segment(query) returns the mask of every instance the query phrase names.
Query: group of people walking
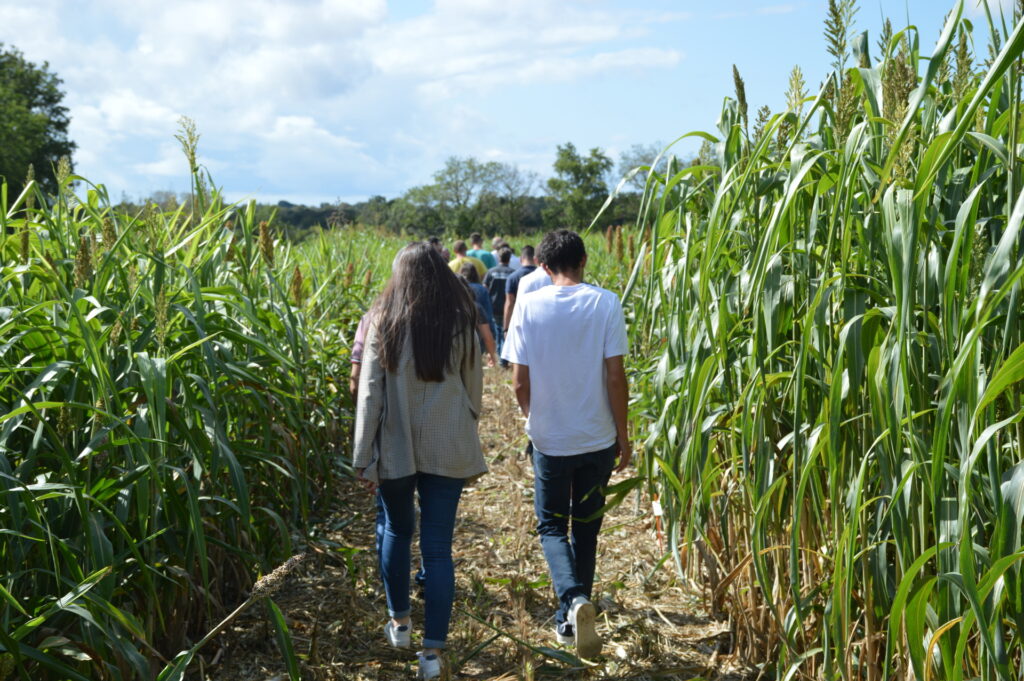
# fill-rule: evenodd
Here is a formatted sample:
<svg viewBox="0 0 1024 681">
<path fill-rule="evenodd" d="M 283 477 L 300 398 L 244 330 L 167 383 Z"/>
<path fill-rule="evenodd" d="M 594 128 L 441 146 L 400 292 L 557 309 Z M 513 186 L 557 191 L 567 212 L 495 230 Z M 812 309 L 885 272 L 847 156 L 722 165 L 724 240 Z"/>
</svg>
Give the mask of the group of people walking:
<svg viewBox="0 0 1024 681">
<path fill-rule="evenodd" d="M 568 229 L 545 234 L 536 252 L 524 245 L 513 268 L 513 249 L 496 241 L 494 254 L 483 250 L 479 235 L 455 243 L 447 258 L 439 241 L 410 243 L 396 255 L 390 280 L 361 323 L 353 353 L 353 391 L 357 397 L 353 466 L 364 485 L 375 494 L 378 509 L 377 549 L 389 616 L 383 626 L 386 642 L 397 648 L 411 648 L 411 549 L 418 497 L 421 566 L 415 578 L 423 587 L 424 617 L 418 676 L 425 679 L 439 678 L 454 598 L 452 546 L 459 500 L 466 484 L 488 471 L 477 430 L 482 404 L 483 354 L 511 368 L 512 382 L 532 448 L 537 529 L 558 603 L 554 616 L 556 638 L 587 659 L 600 653 L 602 642 L 596 631 L 596 610 L 591 600 L 605 488 L 614 469 L 623 470 L 632 459 L 627 422 L 628 389 L 624 365 L 628 339 L 621 304 L 615 293 L 583 282 L 587 258 L 583 238 Z"/>
</svg>

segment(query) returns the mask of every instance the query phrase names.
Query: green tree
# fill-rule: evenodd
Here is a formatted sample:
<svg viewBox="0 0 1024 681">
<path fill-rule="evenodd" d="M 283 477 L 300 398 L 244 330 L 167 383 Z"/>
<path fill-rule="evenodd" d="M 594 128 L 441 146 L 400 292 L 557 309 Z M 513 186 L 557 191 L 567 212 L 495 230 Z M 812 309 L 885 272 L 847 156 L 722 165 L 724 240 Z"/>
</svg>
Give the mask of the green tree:
<svg viewBox="0 0 1024 681">
<path fill-rule="evenodd" d="M 364 202 L 358 203 L 359 215 L 358 220 L 361 224 L 376 227 L 383 226 L 388 222 L 389 202 L 383 195 L 374 195 Z"/>
<path fill-rule="evenodd" d="M 56 182 L 51 171 L 61 157 L 66 156 L 70 158 L 76 146 L 68 137 L 69 113 L 67 108 L 61 104 L 64 94 L 60 87 L 62 80 L 50 71 L 48 62 L 38 66 L 26 60 L 20 50 L 0 44 L 0 175 L 18 192 L 24 184 L 29 165 L 34 165 L 37 179 L 46 191 L 56 193 Z"/>
<path fill-rule="evenodd" d="M 392 201 L 389 210 L 387 226 L 392 232 L 421 236 L 427 236 L 444 232 L 441 215 L 437 208 L 437 203 L 434 197 L 435 191 L 434 185 L 428 185 L 424 187 L 415 187 L 407 191 L 405 195 Z"/>
<path fill-rule="evenodd" d="M 422 223 L 411 230 L 417 233 L 436 233 L 445 232 L 465 237 L 474 231 L 484 230 L 490 226 L 487 217 L 492 206 L 501 164 L 493 162 L 483 163 L 472 157 L 453 157 L 447 159 L 443 168 L 434 173 L 432 184 L 415 187 L 407 191 L 403 198 L 409 205 L 402 208 L 404 219 L 408 219 L 414 215 Z M 410 212 L 409 207 L 414 207 L 416 211 Z"/>
<path fill-rule="evenodd" d="M 517 234 L 523 230 L 527 206 L 531 193 L 539 180 L 537 173 L 530 171 L 523 171 L 514 165 L 502 164 L 501 171 L 497 176 L 496 191 L 502 200 L 504 223 L 510 234 Z"/>
<path fill-rule="evenodd" d="M 538 182 L 538 175 L 531 171 L 525 171 L 510 163 L 488 162 L 486 166 L 488 186 L 480 198 L 482 231 L 495 234 L 514 235 L 522 232 L 526 221 L 528 204 L 531 193 Z"/>
<path fill-rule="evenodd" d="M 544 219 L 550 229 L 563 226 L 579 230 L 587 228 L 601 207 L 608 194 L 606 178 L 613 165 L 612 160 L 599 148 L 592 148 L 587 156 L 580 155 L 572 143 L 557 146 L 558 151 L 554 166 L 555 176 L 548 180 L 548 190 L 555 202 L 545 212 Z"/>
<path fill-rule="evenodd" d="M 447 159 L 444 168 L 434 174 L 433 196 L 436 202 L 436 207 L 443 218 L 445 228 L 459 235 L 465 236 L 478 229 L 482 214 L 481 197 L 490 192 L 494 180 L 495 164 L 489 163 L 482 163 L 472 157 L 461 158 L 452 156 Z"/>
</svg>

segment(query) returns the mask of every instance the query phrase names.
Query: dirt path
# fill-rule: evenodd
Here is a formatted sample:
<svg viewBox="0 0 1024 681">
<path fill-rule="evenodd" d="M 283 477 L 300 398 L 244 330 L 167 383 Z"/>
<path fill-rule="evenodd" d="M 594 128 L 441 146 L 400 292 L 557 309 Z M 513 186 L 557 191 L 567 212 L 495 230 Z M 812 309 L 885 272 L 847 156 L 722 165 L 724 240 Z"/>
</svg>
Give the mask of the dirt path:
<svg viewBox="0 0 1024 681">
<path fill-rule="evenodd" d="M 719 652 L 729 642 L 726 624 L 709 620 L 702 614 L 700 594 L 683 587 L 670 564 L 657 568 L 661 552 L 651 524 L 650 503 L 633 492 L 604 521 L 594 598 L 600 609 L 599 630 L 605 640 L 604 655 L 592 665 L 577 662 L 555 643 L 553 632 L 553 597 L 534 527 L 531 465 L 522 452 L 525 439 L 506 371 L 487 370 L 480 432 L 491 471 L 463 493 L 455 543 L 457 588 L 448 659 L 453 678 L 486 680 L 615 678 L 644 679 L 743 678 L 729 673 Z M 275 600 L 286 616 L 304 678 L 318 681 L 411 679 L 415 676 L 414 654 L 387 648 L 381 631 L 386 615 L 373 546 L 373 503 L 354 483 L 344 487 L 336 512 L 309 545 L 310 557 Z M 289 678 L 263 608 L 257 605 L 208 648 L 194 678 L 206 681 L 284 681 Z M 422 601 L 413 597 L 413 620 L 422 623 Z"/>
</svg>

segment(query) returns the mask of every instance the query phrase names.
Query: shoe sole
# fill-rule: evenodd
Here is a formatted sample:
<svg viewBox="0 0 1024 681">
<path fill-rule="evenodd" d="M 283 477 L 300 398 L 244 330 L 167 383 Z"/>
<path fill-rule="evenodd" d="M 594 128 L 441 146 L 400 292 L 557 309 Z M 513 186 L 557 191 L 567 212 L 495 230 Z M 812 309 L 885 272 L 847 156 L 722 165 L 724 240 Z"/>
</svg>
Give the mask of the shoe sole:
<svg viewBox="0 0 1024 681">
<path fill-rule="evenodd" d="M 596 611 L 592 603 L 580 604 L 575 613 L 574 629 L 576 650 L 579 657 L 584 658 L 591 658 L 596 656 L 600 653 L 603 644 L 595 629 Z"/>
</svg>

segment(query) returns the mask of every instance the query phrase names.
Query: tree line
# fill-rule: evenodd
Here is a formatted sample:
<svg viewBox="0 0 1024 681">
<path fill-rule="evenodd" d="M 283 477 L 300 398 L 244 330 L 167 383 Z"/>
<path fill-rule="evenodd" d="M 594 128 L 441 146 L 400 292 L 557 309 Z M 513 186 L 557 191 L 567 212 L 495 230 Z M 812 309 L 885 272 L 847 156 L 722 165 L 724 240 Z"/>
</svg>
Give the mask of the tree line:
<svg viewBox="0 0 1024 681">
<path fill-rule="evenodd" d="M 285 201 L 255 206 L 258 220 L 269 222 L 273 228 L 291 240 L 300 241 L 318 230 L 361 225 L 412 236 L 449 234 L 465 236 L 473 232 L 511 236 L 565 227 L 584 229 L 590 225 L 609 195 L 635 167 L 649 165 L 662 150 L 662 144 L 635 145 L 620 155 L 617 163 L 599 147 L 582 154 L 571 142 L 558 146 L 552 176 L 544 182 L 538 174 L 507 163 L 452 156 L 431 176 L 431 183 L 413 187 L 400 196 L 389 198 L 379 194 L 358 202 L 324 202 L 314 207 Z M 635 221 L 646 176 L 640 172 L 629 179 L 596 223 L 599 228 Z M 163 210 L 173 210 L 189 196 L 160 190 L 141 200 L 123 199 L 120 208 L 128 212 L 139 211 L 153 203 Z M 666 163 L 663 159 L 656 170 L 663 171 Z"/>
<path fill-rule="evenodd" d="M 617 180 L 615 163 L 601 148 L 582 152 L 570 142 L 558 146 L 552 176 L 544 182 L 536 172 L 521 169 L 514 164 L 492 161 L 484 162 L 472 157 L 449 157 L 442 168 L 435 172 L 430 183 L 412 188 L 392 200 L 378 195 L 357 204 L 339 204 L 334 222 L 344 224 L 359 223 L 384 227 L 393 232 L 420 235 L 445 233 L 465 235 L 474 232 L 511 235 L 541 230 L 552 225 L 586 228 L 599 211 Z M 639 187 L 632 188 L 602 216 L 601 223 L 610 224 L 633 219 Z M 618 170 L 626 172 L 625 166 L 649 152 L 648 162 L 657 154 L 653 148 L 639 147 L 624 156 Z"/>
</svg>

